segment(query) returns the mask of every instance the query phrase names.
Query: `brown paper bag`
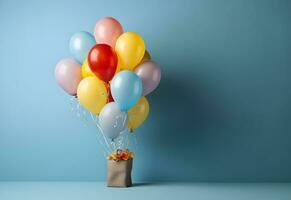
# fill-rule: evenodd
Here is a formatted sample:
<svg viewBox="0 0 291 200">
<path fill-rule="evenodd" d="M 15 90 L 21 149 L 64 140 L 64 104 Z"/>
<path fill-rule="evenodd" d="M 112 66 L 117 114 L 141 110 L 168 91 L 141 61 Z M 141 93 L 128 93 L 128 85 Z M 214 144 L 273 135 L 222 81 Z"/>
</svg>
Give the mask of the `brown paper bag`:
<svg viewBox="0 0 291 200">
<path fill-rule="evenodd" d="M 132 185 L 131 175 L 132 167 L 132 159 L 126 161 L 122 160 L 120 161 L 108 160 L 108 167 L 107 186 L 110 187 L 128 187 Z"/>
</svg>

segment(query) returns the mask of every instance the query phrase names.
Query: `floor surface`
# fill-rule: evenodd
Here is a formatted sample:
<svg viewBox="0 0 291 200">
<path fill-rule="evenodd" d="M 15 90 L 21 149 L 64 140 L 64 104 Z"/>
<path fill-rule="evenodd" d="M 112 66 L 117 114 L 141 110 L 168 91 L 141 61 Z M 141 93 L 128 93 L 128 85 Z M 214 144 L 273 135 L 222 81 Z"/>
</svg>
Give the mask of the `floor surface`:
<svg viewBox="0 0 291 200">
<path fill-rule="evenodd" d="M 0 182 L 0 200 L 84 200 L 108 200 L 106 199 L 115 200 L 152 200 L 156 199 L 169 200 L 179 199 L 180 200 L 192 199 L 199 200 L 281 200 L 291 200 L 291 183 L 174 183 L 142 183 L 136 184 L 132 187 L 128 188 L 108 188 L 104 182 Z"/>
</svg>

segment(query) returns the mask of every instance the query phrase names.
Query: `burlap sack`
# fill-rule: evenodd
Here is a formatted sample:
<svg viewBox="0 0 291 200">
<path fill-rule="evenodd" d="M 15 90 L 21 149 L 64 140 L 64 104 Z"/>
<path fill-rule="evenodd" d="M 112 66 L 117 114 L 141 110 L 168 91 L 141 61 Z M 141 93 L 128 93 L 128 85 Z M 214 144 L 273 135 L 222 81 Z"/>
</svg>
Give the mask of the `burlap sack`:
<svg viewBox="0 0 291 200">
<path fill-rule="evenodd" d="M 132 167 L 132 159 L 125 161 L 121 160 L 121 161 L 108 160 L 108 167 L 107 186 L 110 187 L 128 187 L 132 185 L 131 175 Z"/>
</svg>

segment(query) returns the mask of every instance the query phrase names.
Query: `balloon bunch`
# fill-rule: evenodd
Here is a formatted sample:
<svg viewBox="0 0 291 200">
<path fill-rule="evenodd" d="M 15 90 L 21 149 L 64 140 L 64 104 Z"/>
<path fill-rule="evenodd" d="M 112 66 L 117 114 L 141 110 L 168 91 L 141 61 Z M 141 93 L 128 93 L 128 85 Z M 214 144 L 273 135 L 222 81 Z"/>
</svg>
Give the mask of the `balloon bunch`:
<svg viewBox="0 0 291 200">
<path fill-rule="evenodd" d="M 76 97 L 81 105 L 91 113 L 99 117 L 99 124 L 104 134 L 113 141 L 116 138 L 127 128 L 132 132 L 140 126 L 144 122 L 148 115 L 149 111 L 149 104 L 145 96 L 152 92 L 158 85 L 161 78 L 161 74 L 159 66 L 154 62 L 150 60 L 150 55 L 146 50 L 145 43 L 142 37 L 136 33 L 132 32 L 124 32 L 120 23 L 115 19 L 111 17 L 106 17 L 97 21 L 94 32 L 94 36 L 88 32 L 82 31 L 74 34 L 70 40 L 70 50 L 74 59 L 71 58 L 63 59 L 56 64 L 55 75 L 56 79 L 59 85 L 69 94 Z"/>
</svg>

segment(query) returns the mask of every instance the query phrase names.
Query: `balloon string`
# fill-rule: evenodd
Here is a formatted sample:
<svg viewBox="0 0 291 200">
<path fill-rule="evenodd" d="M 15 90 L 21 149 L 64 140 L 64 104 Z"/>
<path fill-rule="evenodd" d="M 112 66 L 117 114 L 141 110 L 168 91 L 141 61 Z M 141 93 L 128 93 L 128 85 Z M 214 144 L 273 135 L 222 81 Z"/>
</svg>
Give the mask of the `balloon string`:
<svg viewBox="0 0 291 200">
<path fill-rule="evenodd" d="M 111 143 L 113 147 L 113 151 L 116 150 L 115 141 L 113 140 L 112 139 Z"/>
<path fill-rule="evenodd" d="M 136 134 L 134 134 L 134 138 L 135 144 L 134 146 L 136 147 L 136 151 L 138 149 L 138 145 L 139 141 L 138 143 L 138 138 Z"/>
<path fill-rule="evenodd" d="M 91 117 L 94 123 L 99 130 L 105 142 L 108 149 L 107 148 L 107 153 L 110 154 L 111 149 L 112 149 L 107 140 L 102 129 L 97 121 L 96 119 L 95 121 L 93 114 L 90 112 Z"/>
<path fill-rule="evenodd" d="M 125 142 L 125 133 L 124 130 L 121 134 L 122 137 L 121 138 L 119 142 L 120 149 L 125 148 L 125 146 L 123 145 Z"/>
<path fill-rule="evenodd" d="M 101 139 L 99 134 L 97 134 L 97 139 L 98 137 L 99 142 L 102 146 L 104 151 L 105 151 L 105 157 L 110 154 L 110 150 L 108 148 L 106 144 L 102 138 Z M 97 124 L 96 127 L 98 128 Z"/>
<path fill-rule="evenodd" d="M 126 130 L 127 130 L 126 128 L 124 135 L 124 148 L 127 149 L 128 149 L 128 135 Z"/>
<path fill-rule="evenodd" d="M 128 129 L 126 129 L 120 133 L 119 137 L 115 138 L 113 141 L 109 141 L 101 127 L 98 121 L 98 118 L 92 113 L 81 109 L 83 108 L 77 98 L 73 97 L 71 99 L 71 111 L 75 111 L 76 112 L 78 117 L 79 117 L 84 121 L 86 126 L 91 120 L 93 124 L 98 128 L 101 135 L 97 134 L 97 138 L 102 148 L 101 147 L 104 156 L 108 155 L 113 151 L 116 149 L 129 149 L 129 147 L 131 147 L 131 139 L 131 135 L 128 131 Z M 134 140 L 132 148 L 133 147 L 137 148 L 136 149 L 137 151 L 138 144 L 138 140 L 136 134 L 133 134 Z M 123 126 L 124 126 L 127 120 L 128 116 L 126 115 L 123 121 Z M 89 112 L 91 119 L 90 121 L 88 117 L 87 117 Z"/>
<path fill-rule="evenodd" d="M 73 97 L 69 100 L 71 100 L 70 105 L 71 103 L 71 111 L 76 113 L 79 118 L 83 121 L 85 126 L 88 126 L 89 123 L 91 123 L 87 116 L 88 116 L 88 112 L 84 109 L 81 108 L 83 108 L 80 104 L 80 103 L 77 98 Z M 107 151 L 106 146 L 102 140 L 99 135 L 97 135 L 97 139 L 101 146 L 100 147 L 101 150 L 104 157 L 106 158 L 108 153 L 108 149 Z M 92 117 L 92 122 L 95 126 L 95 120 L 92 114 L 91 119 Z"/>
<path fill-rule="evenodd" d="M 107 157 L 108 153 L 108 152 L 105 145 L 102 141 L 100 137 L 99 137 L 97 133 L 97 136 L 96 136 L 101 146 L 100 150 L 101 149 L 102 149 L 102 153 L 105 159 Z"/>
<path fill-rule="evenodd" d="M 123 122 L 123 128 L 125 125 L 126 120 L 127 122 L 128 114 L 126 114 Z"/>
<path fill-rule="evenodd" d="M 119 140 L 120 144 L 119 142 L 120 147 L 118 148 L 127 148 L 127 146 L 126 145 L 122 146 L 122 144 L 126 144 L 124 143 L 128 141 L 128 140 L 126 132 L 127 128 L 122 132 L 121 132 L 120 136 L 121 134 L 122 137 L 120 141 Z M 128 114 L 126 114 L 124 120 L 123 121 L 123 125 L 122 126 L 124 127 L 128 117 Z"/>
<path fill-rule="evenodd" d="M 106 145 L 104 146 L 107 148 L 105 148 L 107 151 L 108 156 L 112 151 L 112 148 L 109 144 L 105 136 L 104 135 L 102 130 L 100 126 L 96 123 L 96 126 L 99 130 L 100 131 L 103 138 L 103 142 L 104 140 Z"/>
</svg>

